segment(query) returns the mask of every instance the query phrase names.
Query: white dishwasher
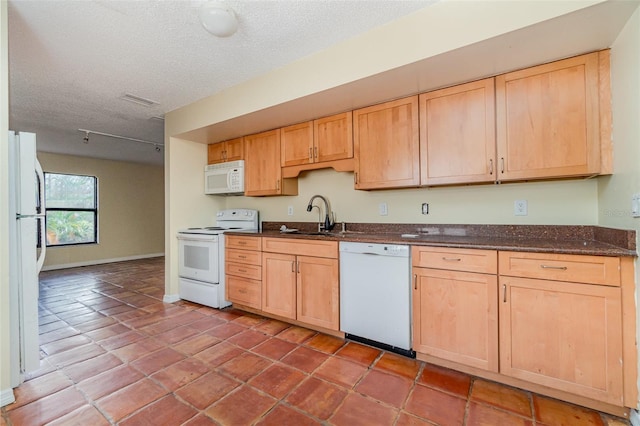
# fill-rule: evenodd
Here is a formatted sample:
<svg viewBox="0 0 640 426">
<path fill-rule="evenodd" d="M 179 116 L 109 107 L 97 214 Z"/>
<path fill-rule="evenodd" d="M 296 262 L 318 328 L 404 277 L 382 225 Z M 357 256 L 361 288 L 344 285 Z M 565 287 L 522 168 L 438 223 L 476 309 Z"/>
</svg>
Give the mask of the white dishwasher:
<svg viewBox="0 0 640 426">
<path fill-rule="evenodd" d="M 411 357 L 415 357 L 411 341 L 411 266 L 409 245 L 382 244 L 351 242 L 339 242 L 340 258 L 340 328 L 348 339 L 362 342 Z"/>
</svg>

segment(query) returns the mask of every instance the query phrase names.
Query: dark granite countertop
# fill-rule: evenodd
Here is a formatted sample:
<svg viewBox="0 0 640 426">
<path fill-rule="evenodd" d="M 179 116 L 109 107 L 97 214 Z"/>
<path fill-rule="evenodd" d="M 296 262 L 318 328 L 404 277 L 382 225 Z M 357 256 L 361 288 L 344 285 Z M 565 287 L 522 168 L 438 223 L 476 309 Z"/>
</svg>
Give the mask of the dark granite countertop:
<svg viewBox="0 0 640 426">
<path fill-rule="evenodd" d="M 346 223 L 346 232 L 340 232 L 341 224 L 337 224 L 331 233 L 317 233 L 317 223 L 305 222 L 263 222 L 262 231 L 254 233 L 259 236 L 310 239 L 419 245 L 459 248 L 466 248 L 500 250 L 606 256 L 637 256 L 635 231 L 592 226 L 556 225 L 459 225 Z M 279 232 L 283 224 L 289 229 L 297 229 L 298 232 Z"/>
</svg>

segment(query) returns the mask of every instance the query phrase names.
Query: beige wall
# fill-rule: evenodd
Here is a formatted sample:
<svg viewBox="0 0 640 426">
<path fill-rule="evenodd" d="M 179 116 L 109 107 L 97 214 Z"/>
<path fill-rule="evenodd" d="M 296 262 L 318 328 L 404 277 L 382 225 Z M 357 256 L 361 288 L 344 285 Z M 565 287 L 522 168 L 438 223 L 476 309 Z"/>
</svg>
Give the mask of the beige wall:
<svg viewBox="0 0 640 426">
<path fill-rule="evenodd" d="M 3 0 L 0 4 L 0 136 L 0 193 L 0 246 L 0 406 L 10 402 L 13 397 L 10 386 L 10 349 L 9 345 L 10 339 L 9 316 L 9 281 L 8 260 L 9 254 L 8 225 L 9 221 L 7 208 L 9 201 L 8 178 L 8 146 L 7 142 L 8 128 L 8 36 L 7 13 L 7 2 Z"/>
<path fill-rule="evenodd" d="M 397 190 L 366 193 L 353 191 L 352 174 L 323 171 L 309 172 L 299 180 L 300 195 L 296 197 L 254 198 L 230 198 L 207 196 L 202 193 L 202 167 L 206 161 L 206 150 L 204 145 L 176 138 L 184 133 L 316 93 L 448 52 L 454 51 L 600 2 L 569 2 L 465 2 L 443 1 L 403 18 L 215 95 L 166 114 L 165 127 L 165 143 L 169 148 L 165 156 L 166 201 L 166 294 L 178 295 L 176 231 L 180 228 L 208 223 L 211 211 L 223 207 L 253 207 L 261 210 L 262 220 L 317 220 L 303 210 L 311 194 L 320 193 L 330 198 L 339 220 L 355 221 L 492 223 L 597 224 L 597 180 L 428 189 Z M 512 214 L 515 199 L 528 199 L 530 214 L 524 218 L 515 218 Z M 378 202 L 388 202 L 389 215 L 381 218 L 378 214 Z M 425 217 L 419 214 L 419 204 L 429 202 L 432 213 Z M 290 219 L 286 214 L 287 205 L 294 205 L 295 214 Z M 429 43 L 407 43 L 407 40 L 429 40 Z M 572 203 L 566 203 L 567 194 L 572 194 Z"/>
<path fill-rule="evenodd" d="M 637 10 L 612 46 L 612 83 L 614 142 L 614 174 L 610 177 L 599 179 L 599 223 L 604 226 L 627 229 L 635 229 L 638 242 L 640 235 L 640 218 L 631 218 L 631 195 L 640 192 L 640 11 Z M 636 263 L 636 307 L 637 305 L 637 283 L 640 283 L 640 271 Z M 637 327 L 640 342 L 640 316 L 638 316 Z"/>
<path fill-rule="evenodd" d="M 135 163 L 105 160 L 39 152 L 38 157 L 45 172 L 77 174 L 96 176 L 98 180 L 98 218 L 99 244 L 59 247 L 50 247 L 47 251 L 44 269 L 50 269 L 63 266 L 98 263 L 113 260 L 152 256 L 164 253 L 164 167 Z"/>
</svg>

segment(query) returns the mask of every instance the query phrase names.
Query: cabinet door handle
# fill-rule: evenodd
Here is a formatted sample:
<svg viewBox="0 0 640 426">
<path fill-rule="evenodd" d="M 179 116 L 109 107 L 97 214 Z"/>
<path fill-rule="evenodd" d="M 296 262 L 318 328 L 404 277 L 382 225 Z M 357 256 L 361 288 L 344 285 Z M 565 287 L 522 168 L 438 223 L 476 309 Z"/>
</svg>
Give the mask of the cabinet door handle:
<svg viewBox="0 0 640 426">
<path fill-rule="evenodd" d="M 565 266 L 561 266 L 545 265 L 543 264 L 539 266 L 543 269 L 563 270 L 567 270 L 569 268 Z"/>
<path fill-rule="evenodd" d="M 506 303 L 507 301 L 507 288 L 506 284 L 503 284 L 503 302 Z"/>
<path fill-rule="evenodd" d="M 310 147 L 309 150 L 309 158 L 310 160 L 313 159 L 313 148 Z"/>
<path fill-rule="evenodd" d="M 457 262 L 461 261 L 461 258 L 452 258 L 442 257 L 442 260 L 447 261 Z"/>
<path fill-rule="evenodd" d="M 414 289 L 417 290 L 417 274 L 415 274 L 413 275 L 414 285 Z"/>
<path fill-rule="evenodd" d="M 493 173 L 493 159 L 490 159 L 489 170 L 489 174 L 492 175 Z"/>
<path fill-rule="evenodd" d="M 296 269 L 298 274 L 300 274 L 300 262 L 298 262 L 300 261 L 296 262 Z"/>
<path fill-rule="evenodd" d="M 318 157 L 318 151 L 317 147 L 314 147 L 314 158 L 317 159 Z"/>
<path fill-rule="evenodd" d="M 356 171 L 354 174 L 354 184 L 357 184 L 358 182 L 358 175 Z"/>
<path fill-rule="evenodd" d="M 280 191 L 280 179 L 277 179 L 276 184 L 276 191 Z"/>
<path fill-rule="evenodd" d="M 505 162 L 504 157 L 501 157 L 501 173 L 504 173 L 505 169 Z"/>
<path fill-rule="evenodd" d="M 293 260 L 291 263 L 291 272 L 294 272 L 295 274 L 295 263 Z"/>
</svg>

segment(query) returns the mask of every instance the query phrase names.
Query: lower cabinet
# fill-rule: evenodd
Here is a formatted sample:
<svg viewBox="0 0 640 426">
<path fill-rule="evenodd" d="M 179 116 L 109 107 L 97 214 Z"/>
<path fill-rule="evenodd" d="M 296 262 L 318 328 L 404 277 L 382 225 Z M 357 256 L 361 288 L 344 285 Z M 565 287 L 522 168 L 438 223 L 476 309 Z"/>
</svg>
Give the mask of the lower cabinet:
<svg viewBox="0 0 640 426">
<path fill-rule="evenodd" d="M 414 318 L 413 325 L 414 335 L 413 346 L 415 351 L 473 367 L 498 372 L 498 326 L 497 303 L 497 279 L 495 275 L 482 274 L 419 268 L 414 268 L 414 280 L 413 308 Z"/>
<path fill-rule="evenodd" d="M 498 321 L 496 261 L 497 257 L 496 251 L 423 247 L 414 246 L 412 250 L 413 275 L 413 347 L 415 351 L 480 369 L 498 372 Z"/>
<path fill-rule="evenodd" d="M 226 298 L 231 302 L 257 309 L 261 309 L 262 291 L 261 277 L 262 273 L 261 260 L 261 237 L 232 236 L 228 235 L 226 239 L 225 262 L 225 282 Z"/>
<path fill-rule="evenodd" d="M 623 350 L 621 289 L 614 278 L 608 285 L 506 276 L 500 276 L 500 370 L 502 374 L 619 406 L 623 405 Z M 580 270 L 584 268 L 607 270 L 606 261 L 615 264 L 608 267 L 614 269 L 617 258 L 603 258 L 601 263 L 594 257 L 546 255 L 537 255 L 538 267 L 534 269 L 524 268 L 517 274 L 526 276 L 543 271 L 555 276 L 559 273 L 565 273 L 567 278 L 580 276 Z M 510 273 L 509 266 L 527 264 L 536 260 L 525 254 L 500 252 L 501 272 Z M 602 274 L 593 273 L 585 276 L 587 281 L 599 281 Z"/>
<path fill-rule="evenodd" d="M 262 256 L 262 311 L 334 331 L 339 331 L 339 271 L 336 242 L 295 240 L 291 239 L 273 239 L 265 238 Z M 319 257 L 306 255 L 316 253 Z"/>
</svg>

